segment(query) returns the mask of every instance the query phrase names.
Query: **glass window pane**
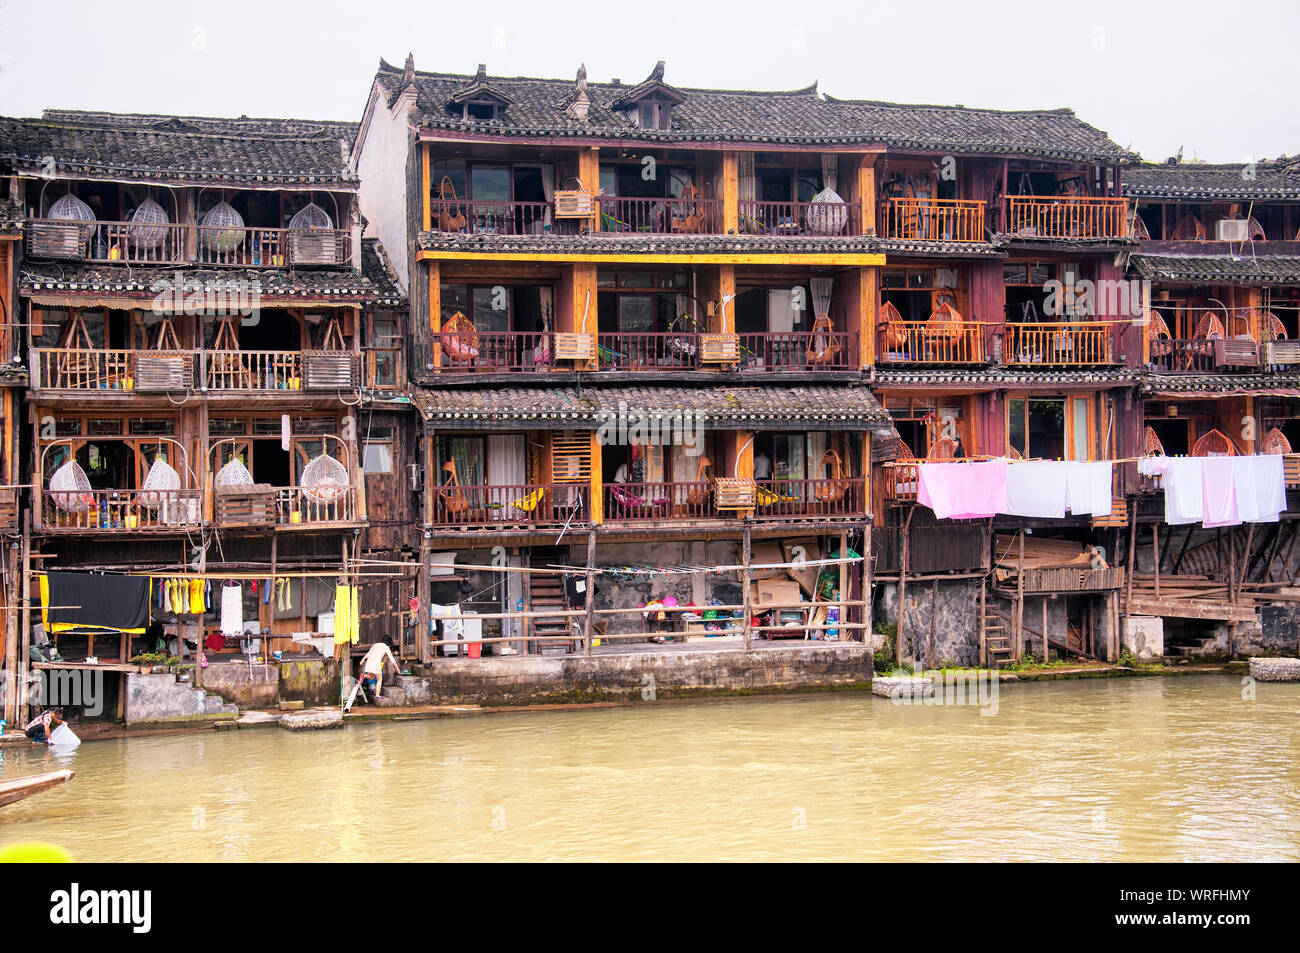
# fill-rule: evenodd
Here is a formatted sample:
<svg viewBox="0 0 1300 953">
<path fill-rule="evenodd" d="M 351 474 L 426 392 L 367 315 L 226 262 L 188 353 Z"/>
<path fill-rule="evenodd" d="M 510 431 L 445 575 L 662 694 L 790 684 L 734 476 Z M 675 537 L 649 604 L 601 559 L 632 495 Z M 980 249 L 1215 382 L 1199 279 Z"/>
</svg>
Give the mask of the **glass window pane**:
<svg viewBox="0 0 1300 953">
<path fill-rule="evenodd" d="M 1029 456 L 1033 458 L 1050 459 L 1065 459 L 1065 400 L 1029 400 L 1028 429 Z"/>
<path fill-rule="evenodd" d="M 385 442 L 370 442 L 365 445 L 363 456 L 363 470 L 369 474 L 388 474 L 393 472 L 393 459 L 391 445 Z"/>
<path fill-rule="evenodd" d="M 1008 446 L 1027 457 L 1025 422 L 1026 403 L 1024 399 L 1009 399 L 1008 404 Z"/>
<path fill-rule="evenodd" d="M 509 201 L 511 197 L 509 169 L 505 167 L 487 166 L 476 166 L 472 168 L 471 178 L 472 192 L 471 197 L 473 201 Z"/>
<path fill-rule="evenodd" d="M 655 302 L 653 297 L 645 295 L 620 295 L 618 299 L 619 317 L 619 330 L 625 332 L 654 332 Z"/>
<path fill-rule="evenodd" d="M 1088 432 L 1088 400 L 1084 398 L 1075 398 L 1073 402 L 1072 441 L 1072 450 L 1071 459 L 1078 461 L 1085 461 L 1089 459 Z"/>
<path fill-rule="evenodd" d="M 476 330 L 501 332 L 508 331 L 510 327 L 510 290 L 503 286 L 475 288 L 473 292 L 473 320 Z"/>
</svg>

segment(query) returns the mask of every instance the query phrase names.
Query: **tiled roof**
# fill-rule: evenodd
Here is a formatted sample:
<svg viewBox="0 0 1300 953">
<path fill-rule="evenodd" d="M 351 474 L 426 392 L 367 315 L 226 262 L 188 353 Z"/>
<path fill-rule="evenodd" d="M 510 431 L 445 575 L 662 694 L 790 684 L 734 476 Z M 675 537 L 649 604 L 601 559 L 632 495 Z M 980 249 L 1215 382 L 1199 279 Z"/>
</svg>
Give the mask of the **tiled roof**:
<svg viewBox="0 0 1300 953">
<path fill-rule="evenodd" d="M 870 253 L 883 251 L 880 241 L 872 236 L 815 237 L 804 236 L 645 234 L 604 232 L 575 235 L 468 235 L 447 232 L 429 231 L 418 234 L 419 249 L 455 252 L 512 252 L 597 254 L 648 253 L 825 253 L 829 252 Z"/>
<path fill-rule="evenodd" d="M 39 119 L 0 119 L 0 160 L 9 160 L 19 172 L 47 175 L 52 171 L 65 176 L 139 179 L 149 181 L 356 188 L 357 178 L 349 169 L 345 152 L 354 134 L 355 124 L 286 119 L 229 119 L 79 112 L 71 110 L 49 110 Z"/>
<path fill-rule="evenodd" d="M 1121 177 L 1122 191 L 1125 197 L 1223 201 L 1300 201 L 1300 170 L 1292 163 L 1266 161 L 1250 166 L 1243 164 L 1143 164 L 1125 169 Z"/>
<path fill-rule="evenodd" d="M 877 367 L 872 387 L 883 390 L 893 386 L 913 386 L 1001 388 L 1011 386 L 1055 385 L 1114 385 L 1130 383 L 1137 379 L 1139 373 L 1126 368 L 1098 368 L 1094 369 L 1064 368 L 1057 370 L 1024 370 L 1016 368 L 984 368 L 924 369 Z"/>
<path fill-rule="evenodd" d="M 852 425 L 876 426 L 889 423 L 889 417 L 865 386 L 736 386 L 716 385 L 705 388 L 657 386 L 589 387 L 516 387 L 433 390 L 417 389 L 414 398 L 428 420 L 447 426 L 474 427 L 511 422 L 517 426 L 563 427 L 617 422 L 617 414 L 669 415 L 680 412 L 700 413 L 704 426 L 741 428 L 761 425 L 766 422 L 842 428 Z"/>
<path fill-rule="evenodd" d="M 1144 279 L 1248 285 L 1264 285 L 1300 283 L 1300 256 L 1205 255 L 1201 256 L 1133 254 L 1130 259 L 1130 266 L 1137 276 Z"/>
<path fill-rule="evenodd" d="M 1159 374 L 1149 373 L 1142 376 L 1140 389 L 1145 394 L 1205 393 L 1216 394 L 1262 393 L 1300 389 L 1300 372 L 1262 374 L 1258 373 L 1225 375 L 1215 374 Z"/>
<path fill-rule="evenodd" d="M 175 267 L 127 267 L 93 264 L 23 263 L 19 269 L 21 294 L 46 298 L 136 298 L 149 301 L 158 294 L 159 282 L 175 283 L 175 274 L 180 273 L 187 287 L 200 287 L 214 292 L 231 288 L 231 281 L 258 292 L 263 302 L 288 303 L 337 299 L 343 301 L 399 307 L 405 304 L 406 299 L 379 258 L 377 239 L 363 240 L 363 269 L 361 273 L 348 269 L 307 270 Z"/>
<path fill-rule="evenodd" d="M 486 77 L 414 71 L 417 114 L 424 125 L 440 129 L 512 136 L 572 137 L 674 142 L 731 141 L 776 146 L 783 144 L 839 145 L 875 143 L 929 151 L 1008 153 L 1082 161 L 1131 161 L 1137 158 L 1065 109 L 1013 111 L 833 99 L 819 94 L 816 84 L 803 89 L 765 92 L 667 87 L 684 99 L 672 109 L 670 130 L 647 130 L 636 126 L 631 115 L 613 108 L 642 86 L 588 82 L 585 88 L 590 102 L 586 120 L 565 111 L 575 95 L 575 80 L 499 77 L 487 79 L 492 88 L 512 100 L 493 120 L 464 120 L 447 105 L 457 93 Z M 376 79 L 391 105 L 406 86 L 407 73 L 381 60 Z"/>
<path fill-rule="evenodd" d="M 25 215 L 21 204 L 13 200 L 0 202 L 0 233 L 7 234 L 14 234 L 21 233 L 25 224 Z"/>
</svg>

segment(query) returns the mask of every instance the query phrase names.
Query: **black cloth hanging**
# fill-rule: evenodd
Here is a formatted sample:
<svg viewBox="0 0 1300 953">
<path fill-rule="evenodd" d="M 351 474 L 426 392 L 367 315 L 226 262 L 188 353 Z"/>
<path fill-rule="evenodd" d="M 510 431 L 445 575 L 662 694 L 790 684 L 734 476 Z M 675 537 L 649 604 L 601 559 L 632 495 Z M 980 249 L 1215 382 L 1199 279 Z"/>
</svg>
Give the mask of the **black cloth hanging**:
<svg viewBox="0 0 1300 953">
<path fill-rule="evenodd" d="M 56 632 L 97 631 L 104 630 L 142 634 L 150 623 L 150 579 L 142 576 L 106 575 L 58 571 L 49 571 L 47 575 L 48 603 L 47 617 L 51 630 Z"/>
</svg>

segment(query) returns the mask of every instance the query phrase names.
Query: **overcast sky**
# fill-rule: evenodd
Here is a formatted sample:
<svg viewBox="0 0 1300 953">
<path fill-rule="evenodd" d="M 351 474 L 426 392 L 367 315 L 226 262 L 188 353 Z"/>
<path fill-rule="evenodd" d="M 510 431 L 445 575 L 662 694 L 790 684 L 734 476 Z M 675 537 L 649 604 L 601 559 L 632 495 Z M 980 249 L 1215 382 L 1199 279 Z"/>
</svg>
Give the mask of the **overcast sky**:
<svg viewBox="0 0 1300 953">
<path fill-rule="evenodd" d="M 1070 106 L 1083 119 L 1149 159 L 1160 160 L 1183 147 L 1185 157 L 1230 162 L 1300 153 L 1296 60 L 1300 45 L 1300 3 L 1295 0 L 1099 0 L 1061 6 L 1042 0 L 979 3 L 954 0 L 681 3 L 616 0 L 597 3 L 490 0 L 452 4 L 439 0 L 399 4 L 383 0 L 106 2 L 102 0 L 0 0 L 0 115 L 32 116 L 49 107 L 186 114 L 359 119 L 380 56 L 399 66 L 411 50 L 420 69 L 471 73 L 484 61 L 492 74 L 569 78 L 585 60 L 591 80 L 639 81 L 663 58 L 673 85 L 757 89 L 797 89 L 817 80 L 833 96 L 1016 109 Z"/>
</svg>

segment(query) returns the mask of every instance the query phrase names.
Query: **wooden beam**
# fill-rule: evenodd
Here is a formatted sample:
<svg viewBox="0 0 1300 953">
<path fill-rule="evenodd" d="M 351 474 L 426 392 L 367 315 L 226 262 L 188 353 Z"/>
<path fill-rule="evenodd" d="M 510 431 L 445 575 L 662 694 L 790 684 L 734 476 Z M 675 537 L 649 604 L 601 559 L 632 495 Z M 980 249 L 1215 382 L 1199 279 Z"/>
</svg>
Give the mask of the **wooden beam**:
<svg viewBox="0 0 1300 953">
<path fill-rule="evenodd" d="M 648 265 L 665 264 L 696 265 L 750 265 L 865 266 L 886 264 L 886 256 L 881 253 L 852 252 L 824 253 L 775 253 L 771 254 L 749 253 L 722 254 L 714 253 L 613 253 L 511 252 L 464 252 L 426 250 L 417 253 L 416 261 L 521 261 L 525 262 L 616 263 Z M 672 235 L 662 237 L 666 244 L 675 240 Z"/>
</svg>

